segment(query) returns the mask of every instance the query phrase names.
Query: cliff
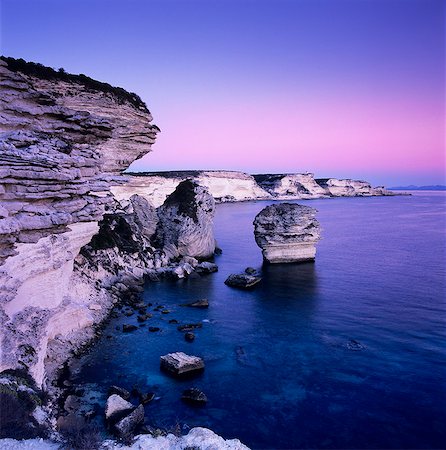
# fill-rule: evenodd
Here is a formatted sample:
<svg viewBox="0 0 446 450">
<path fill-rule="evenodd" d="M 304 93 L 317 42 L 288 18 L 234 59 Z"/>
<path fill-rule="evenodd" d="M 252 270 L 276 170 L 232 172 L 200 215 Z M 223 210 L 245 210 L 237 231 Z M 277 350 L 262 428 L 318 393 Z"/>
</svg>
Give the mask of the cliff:
<svg viewBox="0 0 446 450">
<path fill-rule="evenodd" d="M 207 188 L 217 203 L 239 201 L 266 199 L 272 198 L 270 194 L 260 187 L 252 176 L 242 172 L 226 171 L 176 171 L 174 172 L 130 173 L 129 182 L 124 186 L 116 186 L 112 190 L 117 199 L 123 199 L 128 198 L 135 193 L 149 199 L 153 205 L 157 207 L 163 203 L 167 196 L 173 192 L 178 184 L 183 180 L 190 179 Z"/>
<path fill-rule="evenodd" d="M 77 259 L 82 247 L 89 243 L 98 230 L 105 211 L 113 202 L 110 186 L 124 182 L 121 172 L 133 161 L 150 151 L 158 130 L 147 107 L 137 96 L 82 76 L 59 74 L 51 69 L 2 57 L 0 61 L 0 202 L 0 303 L 1 339 L 0 369 L 27 368 L 39 385 L 43 384 L 50 366 L 60 364 L 68 349 L 63 346 L 56 359 L 52 362 L 50 348 L 57 348 L 60 342 L 68 343 L 74 335 L 100 321 L 110 306 L 109 296 L 84 278 Z M 91 332 L 87 332 L 85 338 L 91 337 Z"/>
<path fill-rule="evenodd" d="M 188 179 L 194 180 L 201 185 L 207 187 L 217 203 L 272 199 L 283 200 L 324 198 L 344 196 L 348 197 L 394 195 L 383 187 L 373 188 L 368 182 L 353 180 L 340 180 L 335 178 L 325 179 L 315 179 L 313 174 L 309 173 L 283 174 L 262 174 L 250 175 L 242 172 L 230 171 L 174 171 L 170 172 L 157 172 L 129 173 L 129 182 L 125 185 L 112 187 L 112 193 L 119 199 L 128 199 L 131 195 L 136 194 L 143 196 L 155 206 L 161 205 L 169 194 L 173 192 L 177 185 L 182 181 Z"/>
</svg>

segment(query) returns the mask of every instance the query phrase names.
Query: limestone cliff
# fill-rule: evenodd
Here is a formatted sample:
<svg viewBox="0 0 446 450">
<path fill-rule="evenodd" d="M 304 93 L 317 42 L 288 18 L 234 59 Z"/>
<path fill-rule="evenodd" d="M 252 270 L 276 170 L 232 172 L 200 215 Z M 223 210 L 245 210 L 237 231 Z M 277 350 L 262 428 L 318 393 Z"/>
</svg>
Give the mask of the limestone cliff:
<svg viewBox="0 0 446 450">
<path fill-rule="evenodd" d="M 76 333 L 100 320 L 110 306 L 106 293 L 84 279 L 77 260 L 81 248 L 87 244 L 98 230 L 98 223 L 113 200 L 109 187 L 124 181 L 121 173 L 133 161 L 151 150 L 158 128 L 151 123 L 152 117 L 144 103 L 135 95 L 85 77 L 58 73 L 42 66 L 2 57 L 0 61 L 0 269 L 0 302 L 1 338 L 0 370 L 11 368 L 27 368 L 40 385 L 45 381 L 49 350 L 57 341 L 68 342 Z"/>
<path fill-rule="evenodd" d="M 141 195 L 150 201 L 156 207 L 162 204 L 169 194 L 173 192 L 178 184 L 184 180 L 190 179 L 207 188 L 217 203 L 275 199 L 281 200 L 306 199 L 346 196 L 372 196 L 395 195 L 383 187 L 373 188 L 368 182 L 352 180 L 339 180 L 335 178 L 325 179 L 315 179 L 313 173 L 265 174 L 250 175 L 242 172 L 228 171 L 171 171 L 173 172 L 131 173 L 128 184 L 112 187 L 112 193 L 119 199 L 127 199 L 134 194 Z"/>
<path fill-rule="evenodd" d="M 226 171 L 179 171 L 175 172 L 132 173 L 128 183 L 122 186 L 116 186 L 112 190 L 117 199 L 128 198 L 135 193 L 148 199 L 156 207 L 162 204 L 165 200 L 183 180 L 190 179 L 207 188 L 217 203 L 237 201 L 243 201 L 265 199 L 271 198 L 270 194 L 260 187 L 252 176 L 242 172 Z"/>
</svg>

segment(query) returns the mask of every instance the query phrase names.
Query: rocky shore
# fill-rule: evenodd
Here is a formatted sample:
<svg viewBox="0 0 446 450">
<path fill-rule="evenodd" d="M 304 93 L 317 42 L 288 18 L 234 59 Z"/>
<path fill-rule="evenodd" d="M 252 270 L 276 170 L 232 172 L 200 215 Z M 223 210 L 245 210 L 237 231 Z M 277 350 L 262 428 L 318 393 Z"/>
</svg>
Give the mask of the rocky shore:
<svg viewBox="0 0 446 450">
<path fill-rule="evenodd" d="M 78 417 L 72 416 L 78 402 L 76 393 L 67 382 L 68 363 L 101 333 L 101 325 L 117 305 L 132 305 L 137 309 L 142 283 L 148 278 L 198 276 L 216 271 L 216 265 L 202 260 L 212 257 L 216 246 L 212 226 L 215 201 L 205 188 L 192 181 L 179 182 L 160 204 L 155 206 L 141 196 L 133 195 L 117 201 L 110 189 L 127 182 L 122 173 L 132 162 L 150 151 L 159 129 L 153 124 L 150 112 L 138 96 L 86 77 L 67 74 L 36 64 L 3 57 L 0 61 L 0 160 L 2 167 L 0 171 L 0 389 L 1 405 L 0 438 L 58 437 L 58 431 L 80 427 Z M 119 426 L 123 434 L 132 428 L 133 418 L 122 417 Z M 141 408 L 132 411 L 138 422 L 145 416 Z M 212 440 L 221 439 L 209 431 L 207 437 Z M 141 322 L 150 315 L 140 311 Z M 22 445 L 34 445 L 32 441 L 25 441 Z M 63 415 L 59 415 L 61 400 Z"/>
</svg>

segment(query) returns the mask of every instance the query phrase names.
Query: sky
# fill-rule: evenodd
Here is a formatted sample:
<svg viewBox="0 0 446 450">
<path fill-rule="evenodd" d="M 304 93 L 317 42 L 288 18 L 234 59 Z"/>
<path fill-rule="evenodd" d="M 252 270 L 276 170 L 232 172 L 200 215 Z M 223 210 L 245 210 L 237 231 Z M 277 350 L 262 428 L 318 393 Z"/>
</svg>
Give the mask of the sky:
<svg viewBox="0 0 446 450">
<path fill-rule="evenodd" d="M 161 131 L 152 152 L 131 166 L 131 170 L 227 169 L 257 173 L 312 172 L 319 177 L 357 178 L 389 186 L 405 184 L 445 184 L 445 0 L 75 0 L 0 0 L 0 48 L 3 55 L 29 60 L 73 73 L 81 73 L 137 93 L 147 104 Z"/>
</svg>

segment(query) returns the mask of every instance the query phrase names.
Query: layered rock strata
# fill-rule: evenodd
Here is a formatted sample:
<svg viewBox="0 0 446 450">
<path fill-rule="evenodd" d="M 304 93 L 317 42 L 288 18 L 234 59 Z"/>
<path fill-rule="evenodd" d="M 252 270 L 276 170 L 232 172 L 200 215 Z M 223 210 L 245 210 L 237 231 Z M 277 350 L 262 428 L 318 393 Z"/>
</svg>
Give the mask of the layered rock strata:
<svg viewBox="0 0 446 450">
<path fill-rule="evenodd" d="M 288 200 L 295 199 L 308 199 L 343 196 L 372 196 L 395 195 L 383 187 L 373 188 L 368 182 L 353 180 L 339 180 L 335 178 L 325 179 L 315 179 L 313 174 L 309 173 L 279 174 L 266 174 L 250 175 L 242 172 L 226 171 L 178 171 L 174 172 L 132 173 L 127 184 L 111 188 L 114 194 L 118 199 L 127 199 L 135 193 L 149 199 L 154 206 L 160 206 L 182 181 L 190 179 L 207 188 L 217 203 L 272 199 Z"/>
<path fill-rule="evenodd" d="M 369 182 L 357 180 L 329 178 L 327 179 L 316 179 L 317 184 L 322 188 L 325 189 L 328 195 L 335 197 L 344 197 L 359 196 L 363 197 L 378 196 L 390 196 L 395 194 L 385 189 L 384 185 L 373 188 Z"/>
<path fill-rule="evenodd" d="M 95 285 L 99 273 L 94 274 L 95 282 L 85 281 L 78 256 L 81 248 L 86 245 L 97 232 L 106 207 L 112 203 L 111 185 L 124 182 L 121 172 L 133 161 L 150 151 L 158 130 L 151 122 L 152 116 L 143 102 L 135 95 L 89 79 L 85 77 L 59 75 L 51 69 L 10 59 L 0 59 L 0 66 L 0 274 L 0 319 L 2 332 L 0 346 L 0 370 L 11 368 L 27 368 L 40 386 L 46 377 L 45 367 L 49 344 L 56 340 L 70 341 L 73 333 L 99 322 L 110 306 L 110 298 Z"/>
<path fill-rule="evenodd" d="M 263 199 L 268 199 L 272 196 L 259 186 L 253 177 L 245 173 L 232 171 L 179 171 L 175 172 L 131 173 L 127 185 L 114 187 L 113 192 L 117 199 L 128 198 L 135 193 L 149 199 L 154 206 L 158 206 L 162 204 L 168 196 L 174 191 L 178 184 L 187 179 L 193 180 L 200 185 L 206 187 L 217 203 L 239 201 L 243 201 Z"/>
<path fill-rule="evenodd" d="M 318 222 L 315 217 L 317 211 L 313 208 L 296 204 L 286 203 L 281 203 L 268 206 L 261 211 L 256 217 L 254 221 L 254 231 L 256 243 L 262 250 L 264 260 L 269 263 L 283 263 L 300 262 L 314 260 L 316 253 L 316 244 L 320 237 L 320 227 Z"/>
</svg>

